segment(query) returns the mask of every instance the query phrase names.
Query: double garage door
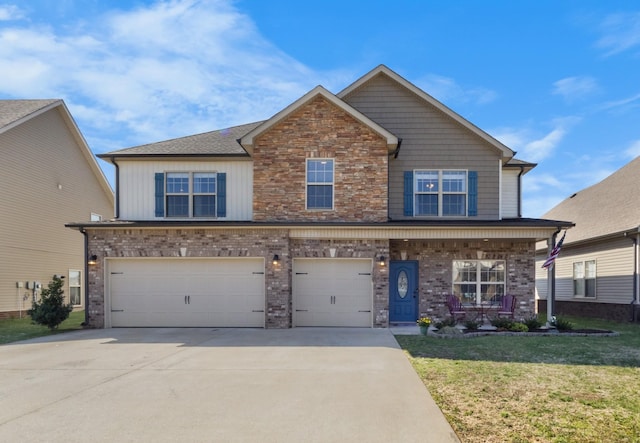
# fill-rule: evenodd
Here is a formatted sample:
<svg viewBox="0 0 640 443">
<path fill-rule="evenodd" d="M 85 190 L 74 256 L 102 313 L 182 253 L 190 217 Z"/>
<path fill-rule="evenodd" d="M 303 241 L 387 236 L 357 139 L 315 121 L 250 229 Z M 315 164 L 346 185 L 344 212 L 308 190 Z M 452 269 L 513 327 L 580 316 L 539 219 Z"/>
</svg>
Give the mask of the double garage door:
<svg viewBox="0 0 640 443">
<path fill-rule="evenodd" d="M 111 326 L 116 327 L 263 327 L 265 318 L 264 271 L 264 260 L 260 258 L 214 259 L 118 259 L 110 260 L 108 271 L 110 302 Z"/>
<path fill-rule="evenodd" d="M 155 259 L 112 259 L 108 261 L 107 308 L 111 327 L 265 327 L 265 267 L 263 258 L 245 258 L 223 259 L 159 258 Z M 293 326 L 372 327 L 372 259 L 294 259 L 292 274 Z M 283 268 L 278 272 L 288 272 Z"/>
</svg>

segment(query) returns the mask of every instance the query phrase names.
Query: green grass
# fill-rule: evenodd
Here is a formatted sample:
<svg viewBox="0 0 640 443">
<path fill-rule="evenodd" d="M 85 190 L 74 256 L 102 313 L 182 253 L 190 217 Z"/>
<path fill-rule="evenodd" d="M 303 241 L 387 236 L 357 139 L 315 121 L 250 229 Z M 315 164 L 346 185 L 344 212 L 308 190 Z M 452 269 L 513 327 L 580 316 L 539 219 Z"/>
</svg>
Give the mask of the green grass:
<svg viewBox="0 0 640 443">
<path fill-rule="evenodd" d="M 25 318 L 0 320 L 0 344 L 4 344 L 38 337 L 51 335 L 82 329 L 81 323 L 84 321 L 84 311 L 77 311 L 71 313 L 68 319 L 61 323 L 56 330 L 50 331 L 47 327 L 31 323 L 31 318 L 27 316 Z"/>
<path fill-rule="evenodd" d="M 589 319 L 570 318 L 576 328 L 598 328 L 615 330 L 621 334 L 615 337 L 537 337 L 489 336 L 461 339 L 443 339 L 421 336 L 395 336 L 408 354 L 415 369 L 463 442 L 624 442 L 640 442 L 640 325 L 609 322 Z"/>
</svg>

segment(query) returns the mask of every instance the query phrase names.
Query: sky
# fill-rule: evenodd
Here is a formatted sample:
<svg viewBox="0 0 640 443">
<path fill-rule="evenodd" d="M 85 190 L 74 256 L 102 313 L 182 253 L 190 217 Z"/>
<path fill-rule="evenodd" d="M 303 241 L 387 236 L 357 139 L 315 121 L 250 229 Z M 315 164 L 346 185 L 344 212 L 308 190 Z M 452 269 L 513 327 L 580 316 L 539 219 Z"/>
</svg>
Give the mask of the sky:
<svg viewBox="0 0 640 443">
<path fill-rule="evenodd" d="M 640 1 L 590 0 L 304 0 L 0 0 L 0 99 L 62 98 L 95 154 L 267 119 L 320 84 L 335 94 L 380 64 L 384 64 L 517 152 L 517 158 L 538 164 L 523 180 L 523 217 L 539 217 L 571 194 L 595 184 L 640 154 Z M 107 178 L 114 183 L 114 168 L 99 160 Z"/>
</svg>

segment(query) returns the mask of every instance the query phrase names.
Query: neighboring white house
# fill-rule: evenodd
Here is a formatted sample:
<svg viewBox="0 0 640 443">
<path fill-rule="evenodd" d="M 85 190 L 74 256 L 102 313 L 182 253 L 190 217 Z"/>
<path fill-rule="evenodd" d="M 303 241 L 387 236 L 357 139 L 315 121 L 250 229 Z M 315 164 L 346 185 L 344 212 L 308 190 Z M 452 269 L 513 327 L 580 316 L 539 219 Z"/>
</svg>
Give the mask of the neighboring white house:
<svg viewBox="0 0 640 443">
<path fill-rule="evenodd" d="M 85 252 L 83 235 L 65 228 L 65 222 L 75 219 L 88 221 L 113 218 L 113 192 L 67 108 L 62 100 L 0 100 L 0 184 L 3 191 L 0 195 L 0 318 L 22 316 L 30 308 L 34 297 L 47 285 L 55 274 L 65 277 L 65 292 L 68 301 L 74 304 L 78 309 L 84 307 L 85 275 Z"/>
<path fill-rule="evenodd" d="M 597 184 L 574 193 L 548 212 L 542 217 L 572 220 L 576 226 L 568 231 L 560 254 L 555 263 L 555 313 L 614 319 L 620 321 L 637 320 L 640 309 L 638 284 L 638 273 L 640 230 L 640 156 Z M 547 272 L 540 267 L 547 255 L 547 247 L 540 247 L 537 252 L 536 277 L 536 287 L 541 310 L 546 310 L 547 298 Z"/>
</svg>

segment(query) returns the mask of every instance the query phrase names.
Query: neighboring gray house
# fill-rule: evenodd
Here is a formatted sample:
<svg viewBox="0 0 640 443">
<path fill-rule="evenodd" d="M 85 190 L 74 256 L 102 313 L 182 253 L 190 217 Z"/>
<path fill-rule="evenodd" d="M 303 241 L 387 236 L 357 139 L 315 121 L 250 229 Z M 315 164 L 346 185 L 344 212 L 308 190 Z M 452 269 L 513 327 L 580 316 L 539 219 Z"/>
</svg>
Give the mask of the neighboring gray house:
<svg viewBox="0 0 640 443">
<path fill-rule="evenodd" d="M 71 228 L 87 231 L 88 253 L 99 258 L 89 273 L 89 325 L 95 327 L 166 326 L 238 326 L 279 328 L 317 326 L 387 327 L 390 323 L 415 322 L 420 315 L 447 318 L 446 294 L 455 293 L 472 305 L 506 293 L 518 296 L 517 317 L 532 315 L 535 307 L 535 242 L 549 238 L 558 228 L 570 226 L 568 222 L 521 218 L 521 177 L 536 165 L 514 159 L 513 151 L 382 64 L 336 95 L 318 86 L 266 121 L 106 153 L 98 156 L 116 166 L 116 221 L 68 223 Z"/>
<path fill-rule="evenodd" d="M 573 194 L 548 212 L 543 217 L 571 220 L 576 226 L 568 231 L 559 256 L 555 264 L 555 313 L 604 318 L 626 321 L 638 317 L 638 273 L 640 229 L 640 156 L 598 183 Z M 537 292 L 541 310 L 546 310 L 547 286 L 547 272 L 540 267 L 547 255 L 547 248 L 537 250 L 536 279 Z"/>
<path fill-rule="evenodd" d="M 65 276 L 65 292 L 67 299 L 79 309 L 84 307 L 85 274 L 84 240 L 82 235 L 65 228 L 65 222 L 71 219 L 87 220 L 110 219 L 113 215 L 114 194 L 63 101 L 59 100 L 0 100 L 0 183 L 3 191 L 0 195 L 0 318 L 23 316 L 31 306 L 33 298 L 46 286 L 55 274 Z"/>
</svg>

